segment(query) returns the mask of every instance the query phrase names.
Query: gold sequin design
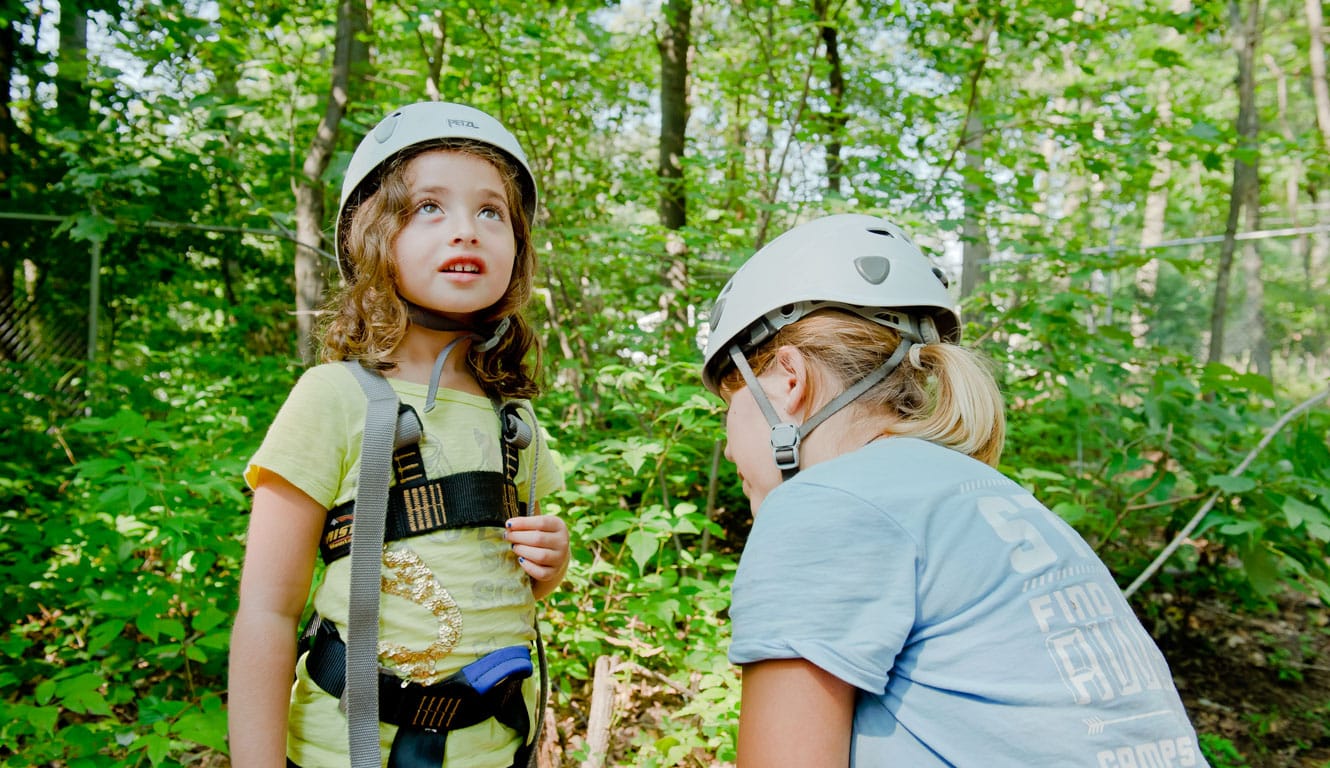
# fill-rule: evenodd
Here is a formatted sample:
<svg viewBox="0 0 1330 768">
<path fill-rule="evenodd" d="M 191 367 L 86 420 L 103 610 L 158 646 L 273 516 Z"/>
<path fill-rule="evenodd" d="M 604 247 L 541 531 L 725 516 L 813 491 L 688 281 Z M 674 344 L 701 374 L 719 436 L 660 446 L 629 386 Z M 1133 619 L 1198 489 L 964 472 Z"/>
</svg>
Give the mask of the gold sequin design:
<svg viewBox="0 0 1330 768">
<path fill-rule="evenodd" d="M 462 634 L 462 617 L 460 609 L 451 595 L 439 582 L 417 553 L 408 548 L 384 550 L 383 561 L 393 576 L 382 577 L 382 592 L 407 599 L 428 609 L 438 620 L 437 638 L 424 650 L 415 651 L 403 645 L 380 641 L 378 650 L 381 659 L 387 662 L 412 682 L 431 684 L 444 677 L 436 673 L 436 663 L 449 655 L 459 642 Z"/>
</svg>

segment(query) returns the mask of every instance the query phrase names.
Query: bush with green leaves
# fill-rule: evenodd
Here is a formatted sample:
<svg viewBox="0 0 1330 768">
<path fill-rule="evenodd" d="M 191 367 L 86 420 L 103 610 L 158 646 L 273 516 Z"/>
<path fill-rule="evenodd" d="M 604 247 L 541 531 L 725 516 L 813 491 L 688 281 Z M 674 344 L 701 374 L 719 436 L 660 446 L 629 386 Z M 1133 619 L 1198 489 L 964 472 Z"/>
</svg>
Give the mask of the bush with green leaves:
<svg viewBox="0 0 1330 768">
<path fill-rule="evenodd" d="M 247 501 L 236 478 L 255 438 L 253 407 L 281 389 L 289 373 L 283 365 L 239 365 L 232 359 L 199 355 L 172 372 L 169 360 L 148 358 L 145 369 L 100 371 L 81 414 L 26 415 L 28 439 L 40 446 L 39 434 L 61 448 L 13 472 L 23 482 L 7 490 L 3 515 L 5 540 L 18 544 L 3 565 L 17 577 L 6 583 L 4 647 L 9 662 L 1 674 L 0 764 L 181 765 L 205 754 L 225 751 L 224 677 Z"/>
</svg>

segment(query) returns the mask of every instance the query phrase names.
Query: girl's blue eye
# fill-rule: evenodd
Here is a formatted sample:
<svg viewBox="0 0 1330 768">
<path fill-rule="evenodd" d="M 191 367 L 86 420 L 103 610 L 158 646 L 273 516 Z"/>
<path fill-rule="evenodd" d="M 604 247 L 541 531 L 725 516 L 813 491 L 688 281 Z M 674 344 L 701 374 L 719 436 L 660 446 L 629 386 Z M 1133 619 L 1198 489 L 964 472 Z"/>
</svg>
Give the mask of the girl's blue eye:
<svg viewBox="0 0 1330 768">
<path fill-rule="evenodd" d="M 419 213 L 432 216 L 440 214 L 442 211 L 440 207 L 436 203 L 430 202 L 423 202 L 417 209 Z"/>
<path fill-rule="evenodd" d="M 478 217 L 500 221 L 503 219 L 503 214 L 501 210 L 496 207 L 490 206 L 485 206 L 478 213 Z"/>
</svg>

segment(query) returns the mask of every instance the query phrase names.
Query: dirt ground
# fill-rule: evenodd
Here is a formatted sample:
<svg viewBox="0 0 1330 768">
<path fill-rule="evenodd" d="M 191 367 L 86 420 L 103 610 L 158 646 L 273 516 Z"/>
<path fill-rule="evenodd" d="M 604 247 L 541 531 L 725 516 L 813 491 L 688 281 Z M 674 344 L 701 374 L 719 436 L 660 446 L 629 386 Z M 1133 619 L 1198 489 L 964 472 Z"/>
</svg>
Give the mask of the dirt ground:
<svg viewBox="0 0 1330 768">
<path fill-rule="evenodd" d="M 1219 735 L 1230 742 L 1233 751 L 1215 759 L 1214 768 L 1245 766 L 1252 768 L 1325 768 L 1330 765 L 1330 618 L 1323 603 L 1303 594 L 1287 594 L 1278 599 L 1278 612 L 1257 616 L 1239 612 L 1214 597 L 1182 605 L 1161 594 L 1153 597 L 1165 606 L 1155 621 L 1145 620 L 1169 661 L 1177 685 L 1199 734 Z M 1211 749 L 1228 747 L 1211 741 Z"/>
</svg>

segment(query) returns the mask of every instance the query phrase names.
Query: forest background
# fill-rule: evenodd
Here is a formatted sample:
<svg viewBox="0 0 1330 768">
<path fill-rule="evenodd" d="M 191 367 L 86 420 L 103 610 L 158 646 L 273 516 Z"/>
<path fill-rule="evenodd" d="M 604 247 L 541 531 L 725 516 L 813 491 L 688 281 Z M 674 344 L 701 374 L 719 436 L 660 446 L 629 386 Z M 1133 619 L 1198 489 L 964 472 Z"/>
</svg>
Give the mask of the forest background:
<svg viewBox="0 0 1330 768">
<path fill-rule="evenodd" d="M 711 298 L 739 263 L 785 228 L 824 212 L 881 212 L 906 226 L 948 274 L 971 341 L 993 357 L 1011 409 L 1004 469 L 1080 530 L 1116 574 L 1167 656 L 1214 766 L 1330 765 L 1330 676 L 1325 604 L 1330 598 L 1330 417 L 1325 402 L 1330 365 L 1330 107 L 1320 0 L 1062 0 L 924 3 L 857 0 L 377 2 L 365 0 L 0 0 L 0 570 L 0 765 L 225 765 L 224 673 L 249 501 L 239 474 L 289 387 L 314 354 L 309 329 L 336 279 L 328 238 L 342 173 L 356 142 L 393 106 L 433 98 L 467 102 L 502 117 L 528 150 L 543 194 L 538 230 L 542 262 L 532 314 L 543 337 L 546 392 L 537 407 L 569 483 L 547 506 L 573 530 L 575 565 L 541 615 L 555 683 L 545 746 L 547 765 L 717 765 L 733 761 L 739 679 L 726 660 L 728 586 L 751 518 L 722 450 L 721 406 L 698 383 L 699 349 Z"/>
</svg>

